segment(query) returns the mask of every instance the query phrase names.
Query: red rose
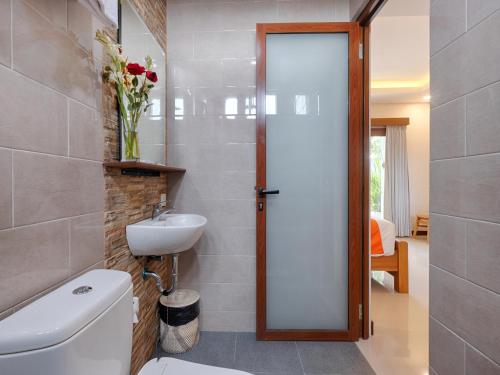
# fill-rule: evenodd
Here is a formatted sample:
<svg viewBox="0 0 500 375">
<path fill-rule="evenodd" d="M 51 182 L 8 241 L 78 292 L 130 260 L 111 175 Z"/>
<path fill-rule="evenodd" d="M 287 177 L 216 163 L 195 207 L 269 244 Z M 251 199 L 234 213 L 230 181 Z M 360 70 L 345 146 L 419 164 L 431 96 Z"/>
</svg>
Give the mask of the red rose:
<svg viewBox="0 0 500 375">
<path fill-rule="evenodd" d="M 158 78 L 156 73 L 152 71 L 146 71 L 146 76 L 148 80 L 154 83 L 157 82 Z"/>
<path fill-rule="evenodd" d="M 131 63 L 127 64 L 127 69 L 130 74 L 135 76 L 143 74 L 145 72 L 145 68 L 142 66 L 136 63 Z"/>
</svg>

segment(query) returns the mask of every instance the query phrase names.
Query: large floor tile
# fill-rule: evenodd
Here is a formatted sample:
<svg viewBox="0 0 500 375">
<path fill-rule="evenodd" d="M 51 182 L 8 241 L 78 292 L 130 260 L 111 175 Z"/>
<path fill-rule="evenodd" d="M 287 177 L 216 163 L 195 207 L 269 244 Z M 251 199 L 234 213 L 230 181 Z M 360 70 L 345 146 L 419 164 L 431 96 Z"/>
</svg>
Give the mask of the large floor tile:
<svg viewBox="0 0 500 375">
<path fill-rule="evenodd" d="M 167 354 L 163 352 L 157 353 L 157 355 L 164 356 L 169 356 L 180 359 L 213 366 L 232 368 L 234 360 L 235 344 L 236 337 L 235 333 L 225 333 L 201 332 L 199 344 L 191 350 L 185 353 L 175 355 Z"/>
<path fill-rule="evenodd" d="M 247 371 L 287 374 L 302 374 L 302 369 L 296 348 L 295 343 L 290 341 L 286 342 L 278 341 L 257 341 L 254 333 L 241 333 L 237 335 L 236 341 L 235 368 Z"/>
<path fill-rule="evenodd" d="M 346 342 L 298 342 L 297 345 L 300 358 L 305 374 L 319 374 L 323 375 L 328 374 L 354 374 L 358 375 L 375 374 L 368 363 L 365 359 L 360 351 L 354 343 Z"/>
<path fill-rule="evenodd" d="M 0 63 L 10 67 L 11 59 L 11 28 L 10 9 L 10 5 L 11 5 L 9 0 L 0 0 Z"/>
</svg>

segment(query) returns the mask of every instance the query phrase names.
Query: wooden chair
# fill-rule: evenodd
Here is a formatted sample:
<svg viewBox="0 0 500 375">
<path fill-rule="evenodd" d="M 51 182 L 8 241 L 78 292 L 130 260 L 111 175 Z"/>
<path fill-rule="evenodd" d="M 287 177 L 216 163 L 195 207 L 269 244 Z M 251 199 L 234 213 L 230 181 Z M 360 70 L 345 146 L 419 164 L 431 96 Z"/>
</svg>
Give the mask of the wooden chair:
<svg viewBox="0 0 500 375">
<path fill-rule="evenodd" d="M 425 235 L 427 240 L 428 240 L 429 234 L 429 216 L 427 215 L 416 215 L 416 218 L 413 230 L 413 238 L 416 238 L 418 235 Z M 422 234 L 422 232 L 425 232 L 425 234 Z"/>
</svg>

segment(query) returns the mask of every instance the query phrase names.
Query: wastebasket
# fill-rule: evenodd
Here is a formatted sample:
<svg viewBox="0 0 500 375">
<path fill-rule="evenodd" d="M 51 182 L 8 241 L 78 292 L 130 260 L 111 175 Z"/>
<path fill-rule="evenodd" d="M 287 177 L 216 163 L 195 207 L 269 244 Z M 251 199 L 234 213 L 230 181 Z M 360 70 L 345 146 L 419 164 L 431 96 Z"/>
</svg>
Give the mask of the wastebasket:
<svg viewBox="0 0 500 375">
<path fill-rule="evenodd" d="M 197 291 L 186 289 L 180 289 L 167 296 L 161 296 L 159 304 L 160 322 L 160 338 L 162 349 L 168 353 L 182 353 L 187 351 L 196 345 L 199 340 L 199 305 L 200 297 Z"/>
</svg>

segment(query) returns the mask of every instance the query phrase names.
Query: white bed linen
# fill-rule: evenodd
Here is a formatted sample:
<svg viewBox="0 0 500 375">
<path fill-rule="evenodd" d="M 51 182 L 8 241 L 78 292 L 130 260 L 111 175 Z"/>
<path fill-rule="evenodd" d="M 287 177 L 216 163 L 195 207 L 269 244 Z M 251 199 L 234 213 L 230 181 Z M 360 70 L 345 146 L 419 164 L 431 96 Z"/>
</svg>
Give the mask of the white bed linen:
<svg viewBox="0 0 500 375">
<path fill-rule="evenodd" d="M 382 256 L 389 256 L 394 254 L 395 250 L 395 243 L 396 237 L 395 224 L 385 219 L 372 218 L 377 221 L 382 239 L 382 243 L 384 254 L 371 255 L 375 257 Z"/>
</svg>

